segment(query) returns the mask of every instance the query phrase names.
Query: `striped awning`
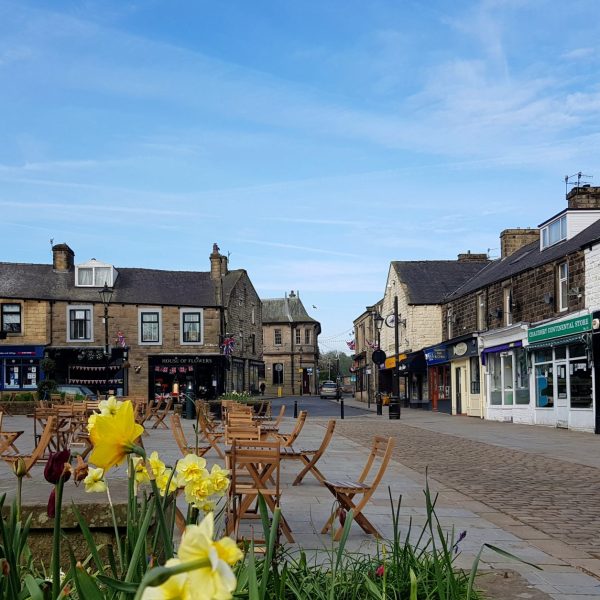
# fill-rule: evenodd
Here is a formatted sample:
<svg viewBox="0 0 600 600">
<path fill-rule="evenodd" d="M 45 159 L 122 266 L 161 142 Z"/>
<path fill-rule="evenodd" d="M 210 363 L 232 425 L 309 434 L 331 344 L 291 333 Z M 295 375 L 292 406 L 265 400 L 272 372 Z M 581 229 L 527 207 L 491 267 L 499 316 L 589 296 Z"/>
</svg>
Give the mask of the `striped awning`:
<svg viewBox="0 0 600 600">
<path fill-rule="evenodd" d="M 589 344 L 589 334 L 576 334 L 578 335 L 567 336 L 551 339 L 527 345 L 527 351 L 535 351 L 536 349 L 551 348 L 557 346 L 575 343 L 582 343 Z"/>
</svg>

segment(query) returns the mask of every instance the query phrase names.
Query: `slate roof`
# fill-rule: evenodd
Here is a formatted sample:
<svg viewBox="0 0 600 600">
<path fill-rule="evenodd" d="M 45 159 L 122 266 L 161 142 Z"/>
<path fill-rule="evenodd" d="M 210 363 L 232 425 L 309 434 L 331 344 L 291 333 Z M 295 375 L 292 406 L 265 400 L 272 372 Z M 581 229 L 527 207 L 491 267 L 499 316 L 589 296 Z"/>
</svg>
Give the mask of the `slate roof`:
<svg viewBox="0 0 600 600">
<path fill-rule="evenodd" d="M 134 268 L 117 268 L 118 275 L 113 288 L 112 303 L 151 305 L 168 305 L 202 307 L 215 306 L 215 288 L 209 272 L 172 271 Z M 78 287 L 74 285 L 76 271 L 60 272 L 54 271 L 52 265 L 12 263 L 0 263 L 0 296 L 5 298 L 51 300 L 88 303 L 100 301 L 99 288 Z M 224 286 L 231 290 L 237 279 L 235 270 L 225 277 Z"/>
<path fill-rule="evenodd" d="M 406 285 L 410 304 L 415 305 L 438 304 L 443 302 L 446 296 L 465 283 L 488 265 L 489 261 L 476 262 L 472 261 L 428 260 L 430 261 L 393 261 L 392 264 L 400 281 Z"/>
<path fill-rule="evenodd" d="M 285 297 L 287 298 L 267 299 L 261 300 L 262 304 L 262 320 L 263 324 L 276 323 L 292 323 L 296 322 L 309 323 L 319 323 L 316 320 L 309 316 L 299 297 Z"/>
<path fill-rule="evenodd" d="M 445 300 L 452 300 L 473 292 L 494 283 L 503 281 L 517 274 L 559 259 L 591 245 L 600 239 L 600 219 L 571 239 L 563 241 L 541 251 L 539 241 L 532 242 L 505 258 L 493 261 L 480 272 L 448 296 Z"/>
</svg>

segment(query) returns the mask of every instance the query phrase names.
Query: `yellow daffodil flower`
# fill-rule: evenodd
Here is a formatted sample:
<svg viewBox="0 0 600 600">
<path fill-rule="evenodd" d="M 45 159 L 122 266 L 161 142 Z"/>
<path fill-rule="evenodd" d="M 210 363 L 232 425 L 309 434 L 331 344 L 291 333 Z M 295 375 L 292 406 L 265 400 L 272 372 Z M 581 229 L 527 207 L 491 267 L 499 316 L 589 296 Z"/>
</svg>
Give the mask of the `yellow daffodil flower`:
<svg viewBox="0 0 600 600">
<path fill-rule="evenodd" d="M 206 469 L 206 460 L 203 458 L 193 454 L 188 454 L 176 464 L 176 471 L 178 475 L 178 485 L 183 486 L 199 478 L 204 478 L 208 476 L 208 472 Z"/>
<path fill-rule="evenodd" d="M 164 469 L 160 475 L 156 477 L 156 483 L 161 495 L 163 496 L 168 493 L 171 493 L 177 490 L 177 483 L 175 477 L 171 478 L 173 471 L 172 469 Z M 166 488 L 168 484 L 169 484 L 168 492 Z M 171 479 L 170 484 L 169 483 L 169 479 Z"/>
<path fill-rule="evenodd" d="M 89 416 L 87 425 L 88 433 L 91 433 L 95 423 L 95 421 L 98 415 L 98 413 L 93 413 Z"/>
<path fill-rule="evenodd" d="M 215 501 L 207 500 L 205 502 L 200 504 L 196 504 L 196 508 L 197 508 L 205 513 L 213 512 L 215 509 L 216 505 Z"/>
<path fill-rule="evenodd" d="M 184 487 L 185 498 L 187 503 L 192 504 L 196 507 L 198 507 L 206 502 L 209 496 L 213 495 L 215 491 L 210 477 L 206 477 L 197 479 L 191 482 Z"/>
<path fill-rule="evenodd" d="M 83 480 L 86 492 L 92 493 L 93 492 L 105 492 L 107 488 L 105 481 L 103 480 L 104 472 L 103 468 L 89 468 L 87 476 Z"/>
<path fill-rule="evenodd" d="M 229 475 L 229 470 L 223 469 L 215 464 L 212 468 L 209 476 L 211 484 L 214 490 L 213 494 L 214 493 L 223 496 L 228 489 L 230 484 Z"/>
<path fill-rule="evenodd" d="M 158 452 L 154 451 L 151 454 L 148 460 L 153 473 L 155 480 L 165 471 L 166 467 L 164 462 L 159 459 Z"/>
<path fill-rule="evenodd" d="M 136 441 L 144 431 L 143 427 L 135 422 L 133 407 L 129 400 L 121 403 L 114 415 L 97 415 L 90 433 L 90 439 L 94 447 L 89 461 L 107 471 L 114 466 L 121 464 L 127 455 L 132 452 Z"/>
<path fill-rule="evenodd" d="M 192 594 L 190 587 L 190 583 L 186 573 L 171 576 L 166 582 L 159 586 L 146 588 L 142 595 L 142 600 L 195 600 L 196 596 Z M 182 562 L 178 559 L 169 559 L 165 566 L 169 567 L 176 566 Z"/>
<path fill-rule="evenodd" d="M 122 404 L 122 402 L 117 400 L 116 396 L 111 396 L 106 400 L 98 402 L 98 409 L 100 410 L 100 414 L 107 416 L 111 415 L 112 416 L 116 415 L 119 408 Z"/>
<path fill-rule="evenodd" d="M 135 456 L 131 458 L 133 469 L 136 484 L 141 484 L 148 483 L 150 479 L 147 470 L 145 466 L 145 462 L 143 458 L 138 456 Z"/>
</svg>

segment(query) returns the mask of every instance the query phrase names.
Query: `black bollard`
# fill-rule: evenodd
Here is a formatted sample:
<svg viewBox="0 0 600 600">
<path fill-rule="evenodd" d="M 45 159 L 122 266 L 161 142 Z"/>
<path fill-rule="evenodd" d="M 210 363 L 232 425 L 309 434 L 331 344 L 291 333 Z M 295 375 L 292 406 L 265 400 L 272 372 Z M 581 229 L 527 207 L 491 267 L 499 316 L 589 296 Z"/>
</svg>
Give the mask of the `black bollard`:
<svg viewBox="0 0 600 600">
<path fill-rule="evenodd" d="M 382 399 L 380 394 L 379 394 L 376 399 L 376 414 L 378 415 L 382 415 Z"/>
<path fill-rule="evenodd" d="M 297 400 L 295 400 L 294 403 L 294 412 L 293 417 L 296 418 L 298 417 L 297 402 Z"/>
<path fill-rule="evenodd" d="M 344 401 L 342 398 L 340 401 L 340 418 L 343 419 L 344 419 Z"/>
</svg>

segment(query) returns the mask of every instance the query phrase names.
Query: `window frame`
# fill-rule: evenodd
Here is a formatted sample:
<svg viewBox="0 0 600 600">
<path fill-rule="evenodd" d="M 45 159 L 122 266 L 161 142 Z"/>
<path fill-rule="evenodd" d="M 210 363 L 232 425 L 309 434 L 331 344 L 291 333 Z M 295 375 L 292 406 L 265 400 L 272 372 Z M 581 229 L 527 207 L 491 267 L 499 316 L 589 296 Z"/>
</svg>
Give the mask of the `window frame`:
<svg viewBox="0 0 600 600">
<path fill-rule="evenodd" d="M 310 345 L 312 344 L 311 337 L 311 330 L 310 328 L 306 328 L 305 331 L 305 340 L 304 344 L 306 345 Z"/>
<path fill-rule="evenodd" d="M 94 306 L 90 304 L 72 305 L 68 304 L 66 310 L 67 332 L 67 342 L 71 343 L 76 342 L 76 343 L 87 342 L 94 342 Z M 84 338 L 74 337 L 72 336 L 71 313 L 73 311 L 79 311 L 77 310 L 89 311 L 89 323 L 87 319 L 85 320 L 89 325 L 89 336 Z"/>
<path fill-rule="evenodd" d="M 542 228 L 541 235 L 541 249 L 543 250 L 561 242 L 567 239 L 567 228 L 566 215 L 563 214 L 558 218 L 547 224 Z M 558 237 L 552 237 L 556 235 L 556 227 L 558 230 Z"/>
<path fill-rule="evenodd" d="M 185 346 L 194 345 L 204 345 L 204 320 L 203 309 L 199 308 L 180 308 L 180 344 Z M 185 329 L 186 321 L 185 319 L 187 315 L 199 315 L 199 341 L 185 341 Z M 188 322 L 193 324 L 193 321 Z"/>
<path fill-rule="evenodd" d="M 513 294 L 512 285 L 507 285 L 503 287 L 503 308 L 504 326 L 510 326 L 513 324 L 513 320 L 512 303 L 513 305 L 512 294 Z"/>
<path fill-rule="evenodd" d="M 451 339 L 453 335 L 453 311 L 452 307 L 448 307 L 447 310 L 446 320 L 447 322 L 447 335 L 448 339 Z"/>
<path fill-rule="evenodd" d="M 557 309 L 559 313 L 568 310 L 568 277 L 569 273 L 567 260 L 557 264 L 557 269 L 556 273 L 557 277 Z M 565 271 L 564 278 L 561 271 L 564 266 Z M 565 288 L 563 293 L 563 283 Z"/>
<path fill-rule="evenodd" d="M 297 346 L 301 345 L 301 332 L 300 328 L 296 327 L 294 331 L 295 331 L 295 343 Z"/>
<path fill-rule="evenodd" d="M 484 297 L 484 292 L 479 292 L 476 296 L 476 301 L 477 305 L 476 307 L 477 323 L 477 327 L 478 331 L 483 331 L 487 329 L 486 309 Z"/>
<path fill-rule="evenodd" d="M 277 328 L 275 329 L 274 330 L 274 346 L 281 346 L 282 344 L 282 329 L 278 328 Z"/>
<path fill-rule="evenodd" d="M 75 265 L 75 287 L 98 288 L 102 288 L 106 284 L 110 288 L 114 287 L 115 274 L 115 270 L 112 265 L 98 264 L 99 265 L 89 264 Z M 81 283 L 80 278 L 80 271 L 91 271 L 92 275 L 90 284 Z M 107 276 L 105 280 L 101 282 L 98 282 L 97 271 L 108 271 Z"/>
<path fill-rule="evenodd" d="M 138 309 L 138 343 L 145 346 L 152 345 L 162 345 L 163 330 L 162 323 L 162 309 L 159 307 L 146 307 Z M 143 314 L 158 314 L 158 341 L 143 341 Z"/>
<path fill-rule="evenodd" d="M 23 307 L 21 303 L 11 302 L 2 303 L 1 307 L 0 316 L 0 331 L 6 332 L 8 334 L 23 334 Z M 9 315 L 14 315 L 18 313 L 18 330 L 12 330 L 6 329 L 5 317 Z M 6 307 L 18 307 L 18 311 L 11 312 L 9 311 L 5 312 Z"/>
</svg>

